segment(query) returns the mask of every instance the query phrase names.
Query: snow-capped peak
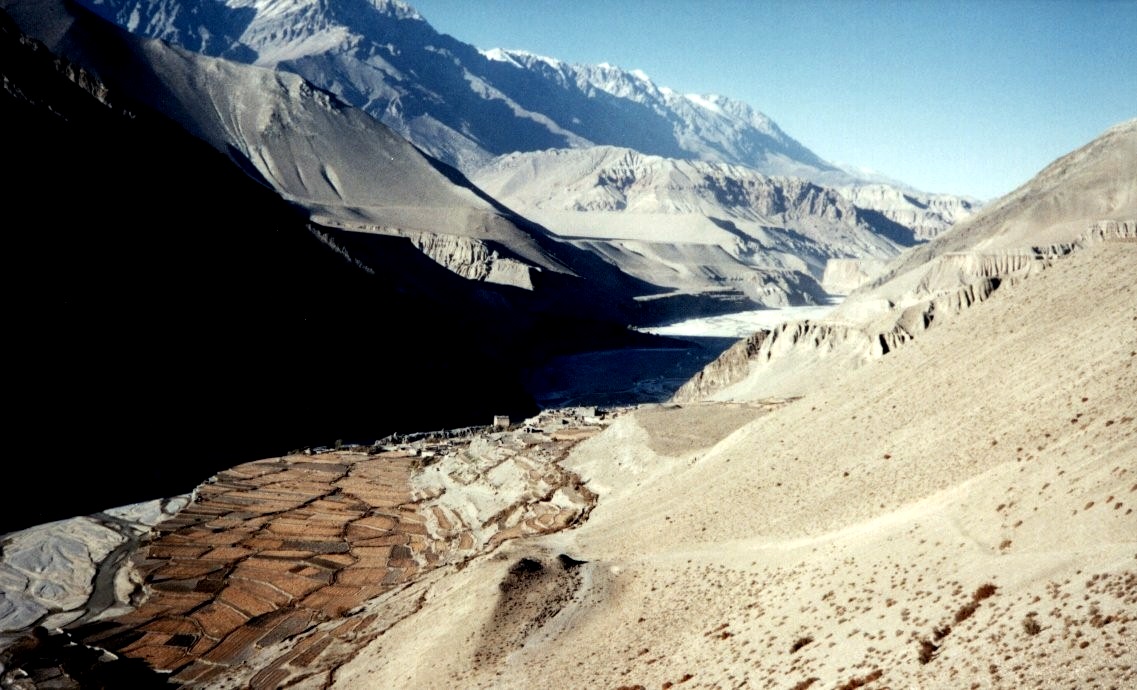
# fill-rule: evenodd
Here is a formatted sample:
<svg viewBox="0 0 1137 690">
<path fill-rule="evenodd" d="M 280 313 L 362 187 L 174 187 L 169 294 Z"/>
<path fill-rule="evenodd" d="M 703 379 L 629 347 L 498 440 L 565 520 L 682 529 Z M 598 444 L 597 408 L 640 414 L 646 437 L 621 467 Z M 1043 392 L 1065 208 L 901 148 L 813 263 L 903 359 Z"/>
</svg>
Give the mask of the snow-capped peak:
<svg viewBox="0 0 1137 690">
<path fill-rule="evenodd" d="M 423 18 L 416 9 L 401 0 L 371 0 L 372 5 L 377 9 L 398 19 L 423 20 Z"/>
<path fill-rule="evenodd" d="M 232 9 L 242 8 L 254 10 L 258 18 L 262 20 L 293 15 L 300 12 L 318 14 L 324 13 L 332 9 L 325 3 L 314 3 L 310 0 L 221 0 L 223 4 Z M 366 0 L 379 13 L 398 19 L 423 20 L 422 16 L 411 6 L 401 0 Z M 94 4 L 102 4 L 105 0 L 94 0 Z"/>
<path fill-rule="evenodd" d="M 623 69 L 610 63 L 576 65 L 527 51 L 497 48 L 481 50 L 436 31 L 404 0 L 357 0 L 353 3 L 324 0 L 77 0 L 123 26 L 200 52 L 292 71 L 372 114 L 436 157 L 460 168 L 481 164 L 490 157 L 517 150 L 535 150 L 600 143 L 623 146 L 653 154 L 747 165 L 768 173 L 819 176 L 839 171 L 781 131 L 772 121 L 746 104 L 718 95 L 683 94 L 657 85 L 643 69 Z"/>
<path fill-rule="evenodd" d="M 723 114 L 723 109 L 714 101 L 717 97 L 713 95 L 709 96 L 704 96 L 697 94 L 685 94 L 684 98 L 701 107 L 717 114 Z"/>
<path fill-rule="evenodd" d="M 488 50 L 479 50 L 479 53 L 488 59 L 493 61 L 509 63 L 522 68 L 537 62 L 545 64 L 557 70 L 561 69 L 565 63 L 555 58 L 534 53 L 525 50 L 493 48 Z"/>
<path fill-rule="evenodd" d="M 504 50 L 500 48 L 493 48 L 491 49 L 478 51 L 487 59 L 494 62 L 500 62 L 510 64 L 520 68 L 524 66 L 511 55 L 511 51 Z"/>
</svg>

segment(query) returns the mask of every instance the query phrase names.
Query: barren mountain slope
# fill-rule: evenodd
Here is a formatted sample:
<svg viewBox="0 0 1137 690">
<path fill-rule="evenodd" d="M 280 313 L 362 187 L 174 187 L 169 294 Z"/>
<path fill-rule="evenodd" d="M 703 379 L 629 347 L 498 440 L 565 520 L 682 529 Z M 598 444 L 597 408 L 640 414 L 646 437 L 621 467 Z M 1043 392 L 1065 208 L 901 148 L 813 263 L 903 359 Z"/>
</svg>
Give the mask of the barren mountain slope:
<svg viewBox="0 0 1137 690">
<path fill-rule="evenodd" d="M 741 427 L 717 405 L 647 410 L 625 417 L 574 451 L 568 462 L 601 497 L 588 522 L 576 531 L 506 546 L 496 555 L 443 575 L 419 592 L 416 610 L 388 629 L 334 676 L 340 687 L 529 687 L 534 678 L 554 679 L 558 687 L 651 687 L 686 682 L 695 687 L 831 687 L 860 680 L 896 687 L 1040 686 L 1119 687 L 1137 682 L 1130 637 L 1137 620 L 1137 493 L 1134 391 L 1137 385 L 1137 301 L 1132 282 L 1137 243 L 1104 241 L 1057 263 L 1050 269 L 1006 289 L 896 352 Z M 589 563 L 569 569 L 556 560 L 558 552 Z"/>
<path fill-rule="evenodd" d="M 1112 220 L 1121 221 L 1137 218 L 1137 118 L 1114 126 L 1085 146 L 1057 159 L 1025 184 L 959 225 L 953 231 L 907 253 L 875 283 L 879 284 L 947 253 L 968 251 L 976 253 L 1021 252 L 1029 248 L 1072 243 L 1081 236 L 1092 222 Z"/>
<path fill-rule="evenodd" d="M 833 316 L 862 324 L 876 317 L 875 330 L 906 308 L 969 286 L 1025 276 L 1080 245 L 1104 238 L 1137 235 L 1137 119 L 1116 125 L 1091 142 L 1051 163 L 1024 185 L 925 245 L 914 247 L 895 259 L 879 278 L 853 293 Z"/>
<path fill-rule="evenodd" d="M 664 225 L 668 216 L 696 215 L 714 220 L 744 223 L 746 230 L 773 245 L 780 241 L 757 232 L 800 233 L 799 241 L 817 243 L 816 253 L 887 257 L 913 241 L 910 230 L 887 221 L 872 223 L 863 212 L 834 191 L 799 178 L 771 177 L 742 166 L 664 158 L 617 147 L 594 147 L 587 149 L 564 149 L 506 155 L 475 172 L 472 179 L 485 191 L 512 206 L 529 211 L 622 212 L 628 215 L 642 213 L 657 216 L 656 225 Z M 588 220 L 581 220 L 560 234 L 588 234 Z M 641 239 L 652 235 L 641 229 Z M 786 245 L 792 237 L 779 239 Z"/>
<path fill-rule="evenodd" d="M 922 240 L 942 231 L 974 202 L 960 197 L 920 193 L 881 175 L 834 166 L 788 135 L 773 120 L 746 104 L 717 94 L 684 94 L 654 83 L 645 73 L 607 64 L 573 65 L 553 58 L 515 50 L 481 50 L 436 30 L 413 7 L 398 0 L 356 0 L 333 3 L 284 0 L 82 0 L 83 5 L 136 34 L 159 38 L 192 51 L 292 72 L 372 115 L 426 152 L 469 173 L 495 156 L 518 151 L 616 146 L 667 157 L 741 165 L 769 174 L 800 177 L 819 184 L 848 186 L 859 205 L 916 230 Z"/>
<path fill-rule="evenodd" d="M 18 404 L 7 422 L 21 432 L 7 441 L 12 458 L 0 482 L 0 532 L 166 494 L 187 492 L 219 468 L 299 446 L 379 435 L 398 429 L 467 424 L 504 410 L 533 411 L 505 350 L 527 351 L 524 318 L 501 295 L 531 293 L 466 281 L 429 260 L 404 239 L 322 230 L 317 238 L 303 213 L 237 169 L 227 158 L 152 110 L 123 98 L 82 70 L 25 37 L 0 11 L 0 121 L 5 122 L 4 151 L 11 171 L 5 187 L 3 301 L 11 361 L 4 392 Z M 356 238 L 355 255 L 367 261 L 362 267 L 328 246 Z M 440 322 L 467 338 L 460 349 L 436 335 Z M 365 385 L 328 384 L 344 376 L 363 377 Z M 399 391 L 399 407 L 374 392 Z M 451 391 L 444 401 L 435 392 L 443 387 Z"/>
<path fill-rule="evenodd" d="M 121 96 L 156 109 L 231 158 L 247 174 L 309 212 L 313 220 L 333 227 L 409 237 L 424 254 L 465 277 L 531 288 L 537 271 L 572 272 L 556 254 L 561 248 L 534 225 L 524 223 L 486 198 L 458 173 L 435 162 L 381 123 L 293 74 L 197 55 L 154 40 L 137 38 L 78 7 L 51 1 L 38 3 L 4 0 L 2 5 L 31 37 L 42 40 L 50 50 L 81 65 Z"/>
<path fill-rule="evenodd" d="M 887 218 L 912 229 L 917 239 L 924 240 L 932 239 L 973 214 L 981 206 L 977 200 L 953 195 L 924 193 L 885 184 L 866 184 L 836 188 L 858 207 L 876 210 Z"/>
<path fill-rule="evenodd" d="M 759 333 L 725 353 L 676 393 L 675 400 L 751 400 L 772 395 L 797 395 L 850 367 L 862 365 L 917 337 L 928 328 L 954 318 L 958 312 L 989 298 L 995 291 L 1047 268 L 1067 254 L 1102 240 L 1137 237 L 1137 120 L 1115 126 L 1091 143 L 1051 164 L 1025 185 L 929 243 L 913 247 L 894 259 L 877 280 L 856 290 L 822 322 L 793 322 Z M 845 268 L 857 274 L 856 267 L 837 262 L 826 275 L 829 284 L 843 282 Z"/>
<path fill-rule="evenodd" d="M 742 166 L 648 156 L 626 148 L 594 147 L 586 149 L 561 149 L 501 156 L 472 174 L 472 179 L 486 192 L 568 240 L 600 254 L 645 281 L 672 288 L 692 290 L 726 286 L 749 286 L 750 298 L 769 304 L 815 298 L 820 291 L 789 290 L 776 302 L 755 293 L 752 284 L 793 272 L 819 282 L 831 258 L 889 259 L 914 241 L 912 230 L 875 213 L 858 208 L 835 191 L 798 178 L 769 177 Z"/>
</svg>

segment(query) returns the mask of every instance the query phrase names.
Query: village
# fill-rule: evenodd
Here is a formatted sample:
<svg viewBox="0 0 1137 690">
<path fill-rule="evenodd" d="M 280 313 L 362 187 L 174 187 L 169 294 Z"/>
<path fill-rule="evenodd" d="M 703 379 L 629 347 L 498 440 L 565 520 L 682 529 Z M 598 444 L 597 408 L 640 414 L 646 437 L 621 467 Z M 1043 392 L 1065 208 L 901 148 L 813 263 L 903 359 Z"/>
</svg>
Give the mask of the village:
<svg viewBox="0 0 1137 690">
<path fill-rule="evenodd" d="M 75 541 L 76 523 L 65 521 L 33 528 L 44 553 L 65 542 L 72 561 L 48 558 L 45 563 L 0 563 L 0 573 L 23 586 L 7 588 L 6 599 L 39 615 L 10 618 L 22 627 L 1 631 L 12 644 L 7 662 L 40 683 L 74 674 L 60 648 L 90 645 L 125 660 L 140 659 L 180 684 L 214 681 L 282 640 L 295 639 L 287 654 L 262 664 L 254 685 L 274 686 L 330 671 L 358 648 L 352 632 L 374 621 L 362 614 L 367 602 L 409 585 L 439 567 L 456 567 L 515 538 L 549 533 L 580 524 L 594 507 L 597 496 L 559 464 L 576 444 L 598 433 L 626 410 L 579 407 L 547 411 L 517 423 L 498 415 L 489 426 L 390 436 L 369 446 L 320 447 L 240 465 L 213 476 L 173 510 L 132 528 L 134 552 L 109 565 L 107 549 L 85 549 Z M 69 579 L 51 568 L 75 570 L 77 553 L 89 571 L 118 569 L 88 581 Z"/>
</svg>

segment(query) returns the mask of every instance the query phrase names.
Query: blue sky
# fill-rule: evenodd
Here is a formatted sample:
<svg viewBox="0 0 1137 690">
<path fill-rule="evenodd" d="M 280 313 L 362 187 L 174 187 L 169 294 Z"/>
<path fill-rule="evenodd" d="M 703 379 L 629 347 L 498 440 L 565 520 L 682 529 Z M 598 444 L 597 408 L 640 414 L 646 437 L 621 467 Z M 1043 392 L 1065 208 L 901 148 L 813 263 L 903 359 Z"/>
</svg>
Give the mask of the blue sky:
<svg viewBox="0 0 1137 690">
<path fill-rule="evenodd" d="M 646 72 L 657 84 L 683 92 L 718 93 L 746 102 L 773 118 L 785 131 L 828 160 L 875 169 L 921 189 L 991 198 L 1009 192 L 1057 157 L 1088 142 L 1110 126 L 1137 115 L 1137 0 L 1018 0 L 766 2 L 734 0 L 408 0 L 438 30 L 477 46 L 522 49 L 576 63 L 609 63 Z"/>
</svg>

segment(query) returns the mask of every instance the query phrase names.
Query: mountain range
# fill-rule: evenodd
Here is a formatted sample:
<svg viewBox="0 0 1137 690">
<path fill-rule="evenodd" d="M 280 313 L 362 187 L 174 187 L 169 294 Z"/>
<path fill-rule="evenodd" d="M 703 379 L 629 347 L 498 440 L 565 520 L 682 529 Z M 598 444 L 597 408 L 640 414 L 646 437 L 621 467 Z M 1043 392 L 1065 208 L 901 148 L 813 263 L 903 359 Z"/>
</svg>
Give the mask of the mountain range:
<svg viewBox="0 0 1137 690">
<path fill-rule="evenodd" d="M 481 50 L 437 31 L 412 7 L 398 0 L 355 0 L 348 2 L 233 0 L 104 0 L 82 3 L 128 30 L 200 52 L 293 72 L 371 114 L 436 157 L 465 170 L 498 155 L 514 152 L 595 145 L 623 146 L 649 154 L 680 158 L 702 158 L 746 165 L 768 172 L 803 172 L 841 176 L 842 172 L 781 131 L 770 119 L 739 102 L 717 96 L 686 96 L 655 85 L 647 76 L 608 65 L 573 66 L 552 58 L 515 51 Z"/>
<path fill-rule="evenodd" d="M 69 161 L 89 208 L 103 207 L 121 221 L 116 245 L 61 221 L 54 264 L 74 267 L 60 285 L 113 285 L 101 276 L 122 276 L 116 297 L 132 282 L 155 285 L 147 295 L 177 294 L 178 308 L 156 309 L 138 294 L 126 299 L 104 351 L 122 353 L 149 320 L 202 324 L 195 332 L 214 339 L 235 322 L 251 353 L 261 333 L 338 320 L 312 316 L 321 291 L 302 289 L 266 308 L 280 318 L 261 329 L 238 317 L 243 295 L 264 295 L 258 272 L 282 271 L 255 258 L 281 250 L 297 268 L 302 245 L 316 247 L 321 267 L 300 275 L 344 274 L 319 281 L 339 303 L 339 321 L 399 313 L 410 331 L 430 330 L 413 324 L 468 324 L 501 382 L 552 353 L 645 339 L 622 328 L 751 307 L 822 302 L 829 292 L 850 290 L 891 257 L 929 235 L 908 211 L 915 207 L 944 227 L 968 212 L 968 204 L 880 185 L 856 185 L 747 106 L 713 96 L 682 96 L 612 66 L 574 66 L 526 54 L 478 50 L 434 31 L 416 11 L 401 2 L 103 2 L 84 5 L 6 0 L 0 4 L 12 17 L 11 48 L 61 60 L 50 77 L 19 73 L 11 61 L 6 80 L 11 106 L 27 124 L 19 159 Z M 68 304 L 55 329 L 102 328 L 98 300 L 75 302 L 76 287 L 38 291 L 22 312 L 30 333 L 54 332 L 32 324 Z M 77 173 L 116 157 L 109 135 L 99 149 L 90 140 L 103 128 L 120 134 L 126 150 L 147 150 L 114 174 Z M 276 444 L 341 434 L 328 430 L 335 412 L 301 414 Z M 250 389 L 279 391 L 272 368 L 240 365 L 216 348 L 215 377 L 197 375 L 195 382 L 223 381 L 231 366 L 258 373 Z M 17 210 L 28 223 L 50 204 L 44 175 L 23 179 Z M 239 201 L 241 195 L 195 192 L 204 182 L 241 177 L 272 210 Z M 205 289 L 192 269 L 220 250 L 231 261 Z M 429 418 L 426 399 L 374 428 L 389 430 Z M 492 398 L 472 391 L 448 419 L 493 407 Z M 850 183 L 841 189 L 768 172 L 789 170 Z M 73 437 L 98 437 L 120 426 L 91 418 Z M 350 429 L 363 429 L 367 406 L 344 402 Z M 524 393 L 503 384 L 502 408 L 525 409 Z M 260 237 L 261 218 L 280 218 L 289 231 Z M 420 116 L 391 120 L 392 106 L 414 104 Z M 67 137 L 39 133 L 54 111 Z M 388 359 L 398 359 L 402 341 L 381 337 Z M 181 430 L 176 413 L 146 428 Z M 153 353 L 178 351 L 173 329 Z M 856 205 L 857 194 L 880 201 L 886 212 Z M 122 380 L 148 381 L 147 367 L 136 366 Z M 333 285 L 372 284 L 343 298 Z M 200 441 L 207 446 L 238 433 L 238 426 Z M 525 140 L 498 141 L 488 130 L 496 129 Z M 39 78 L 58 85 L 36 97 Z M 592 145 L 599 142 L 635 144 L 639 149 Z M 562 148 L 504 153 L 546 144 Z M 45 355 L 52 349 L 31 344 L 29 352 Z M 501 118 L 500 107 L 528 125 Z M 190 226 L 211 227 L 210 234 L 194 234 Z M 31 376 L 25 390 L 43 393 Z"/>
<path fill-rule="evenodd" d="M 359 448 L 288 454 L 233 466 L 202 483 L 193 495 L 81 517 L 5 536 L 0 562 L 0 661 L 5 681 L 25 687 L 531 687 L 536 677 L 558 687 L 1052 687 L 1128 687 L 1135 678 L 1128 629 L 1137 618 L 1132 465 L 1137 328 L 1132 271 L 1137 262 L 1136 119 L 1061 159 L 1009 196 L 929 245 L 928 260 L 894 259 L 881 279 L 854 292 L 832 319 L 782 324 L 738 343 L 668 404 L 611 410 L 573 409 L 545 412 L 513 427 L 448 438 L 428 436 Z"/>
<path fill-rule="evenodd" d="M 549 353 L 650 339 L 624 330 L 640 308 L 628 296 L 649 288 L 585 253 L 550 239 L 544 231 L 486 198 L 455 171 L 427 157 L 374 121 L 291 75 L 228 63 L 134 37 L 81 10 L 69 13 L 62 4 L 5 3 L 2 110 L 9 129 L 8 158 L 23 171 L 9 182 L 9 270 L 5 272 L 11 329 L 23 334 L 15 346 L 22 367 L 9 380 L 9 393 L 23 403 L 13 422 L 25 431 L 12 446 L 30 453 L 48 437 L 57 448 L 117 448 L 113 464 L 79 462 L 52 477 L 54 499 L 32 506 L 5 500 L 0 530 L 164 492 L 187 490 L 209 471 L 242 458 L 341 439 L 374 437 L 399 430 L 477 423 L 495 411 L 517 413 L 535 408 L 519 381 L 519 370 Z M 44 466 L 24 462 L 10 470 L 6 491 L 43 480 Z M 322 134 L 282 138 L 248 122 L 261 118 Z M 202 99 L 195 89 L 211 76 L 246 88 Z M 387 161 L 386 176 L 362 173 L 354 150 Z M 373 381 L 326 395 L 327 382 L 349 374 Z M 455 329 L 470 340 L 458 349 L 436 338 L 439 329 Z M 469 385 L 439 401 L 435 393 L 457 377 Z M 401 404 L 390 410 L 374 389 L 398 391 Z M 399 219 L 397 230 L 375 231 L 376 216 Z M 367 187 L 379 194 L 366 206 L 352 206 Z M 169 462 L 152 463 L 153 448 L 164 445 Z M 365 224 L 371 231 L 344 231 L 335 224 Z M 371 138 L 348 145 L 349 134 Z"/>
<path fill-rule="evenodd" d="M 757 294 L 761 287 L 780 280 L 821 281 L 829 258 L 850 257 L 887 260 L 915 242 L 913 231 L 876 213 L 858 208 L 836 191 L 799 178 L 765 176 L 742 166 L 650 156 L 625 148 L 592 147 L 505 155 L 474 172 L 471 178 L 478 186 L 513 209 L 538 222 L 565 241 L 599 252 L 621 269 L 649 283 L 678 290 L 708 290 L 717 285 L 739 286 L 756 304 L 783 305 L 800 294 L 812 301 L 824 299 L 822 289 L 785 286 L 771 294 Z"/>
<path fill-rule="evenodd" d="M 1117 125 L 970 217 L 963 201 L 845 177 L 722 99 L 644 93 L 650 80 L 609 67 L 572 67 L 519 52 L 479 51 L 435 32 L 409 6 L 394 2 L 164 2 L 104 6 L 122 27 L 66 0 L 0 0 L 0 112 L 6 127 L 5 322 L 9 328 L 7 459 L 0 495 L 0 687 L 239 687 L 573 687 L 1131 687 L 1137 680 L 1130 640 L 1137 615 L 1134 396 L 1137 385 L 1137 119 Z M 682 351 L 694 375 L 665 404 L 537 411 L 524 373 L 561 354 L 602 355 L 615 350 L 640 366 L 654 353 Z M 592 78 L 597 109 L 701 108 L 725 136 L 681 139 L 666 115 L 646 137 L 673 147 L 656 153 L 579 132 L 500 89 L 542 72 L 548 98 Z M 717 352 L 626 328 L 701 313 L 822 299 L 849 292 L 828 318 L 779 323 Z M 352 103 L 351 82 L 377 93 L 405 89 L 421 132 L 391 128 Z M 723 159 L 750 127 L 763 151 L 748 164 Z M 507 126 L 495 151 L 472 134 L 487 112 Z M 462 103 L 469 127 L 445 125 L 448 93 Z M 509 140 L 561 139 L 551 149 L 504 151 Z M 401 430 L 488 424 L 492 426 L 377 438 Z M 185 47 L 131 33 L 148 27 Z M 281 67 L 307 64 L 311 79 Z"/>
<path fill-rule="evenodd" d="M 738 202 L 722 197 L 720 209 L 710 199 L 683 222 L 671 212 L 685 201 L 667 198 L 670 192 L 656 189 L 660 209 L 643 211 L 666 214 L 671 236 L 650 257 L 628 258 L 620 233 L 604 233 L 603 209 L 588 208 L 591 243 L 579 246 L 624 271 L 651 280 L 673 271 L 701 279 L 666 282 L 656 288 L 721 292 L 727 302 L 712 298 L 706 309 L 729 308 L 747 302 L 768 306 L 816 301 L 825 271 L 823 257 L 874 260 L 939 234 L 979 206 L 974 200 L 948 195 L 933 195 L 852 174 L 823 160 L 750 106 L 719 95 L 681 94 L 656 84 L 645 74 L 608 65 L 571 65 L 550 57 L 499 49 L 481 50 L 434 30 L 415 9 L 397 0 L 343 3 L 192 0 L 133 1 L 105 0 L 85 6 L 130 31 L 207 55 L 272 69 L 274 74 L 293 73 L 375 118 L 437 160 L 453 166 L 485 186 L 495 171 L 518 162 L 494 160 L 521 152 L 563 164 L 576 159 L 555 151 L 621 148 L 669 161 L 668 165 L 720 165 L 714 176 L 739 187 L 759 174 L 810 180 L 815 185 L 830 186 L 859 208 L 859 225 L 882 236 L 866 254 L 864 241 L 839 242 L 845 228 L 823 216 L 775 222 L 792 234 L 830 222 L 833 239 L 820 245 L 770 242 L 770 234 L 742 232 L 729 239 L 711 224 L 738 214 Z M 332 170 L 331 178 L 317 167 L 279 187 L 287 195 L 307 198 L 324 218 L 325 201 L 343 204 L 342 190 L 355 200 L 346 227 L 365 229 L 409 223 L 405 210 L 369 220 L 360 208 L 382 197 L 383 175 L 371 187 L 337 190 L 333 180 L 346 179 L 362 184 L 364 166 L 386 154 L 355 149 L 352 131 L 308 123 L 292 130 L 321 131 L 319 156 Z M 549 224 L 544 213 L 539 219 L 558 235 L 576 235 L 582 217 Z M 536 205 L 521 192 L 505 196 L 492 192 L 497 200 L 528 212 Z M 274 179 L 289 176 L 289 165 L 257 161 L 258 173 Z M 791 260 L 790 272 L 772 276 L 764 272 L 787 251 L 804 260 Z M 181 100 L 209 91 L 207 75 L 188 89 Z M 257 129 L 251 121 L 235 138 L 257 138 Z M 525 282 L 528 269 L 513 264 L 507 272 Z M 227 144 L 240 150 L 263 147 L 261 142 Z M 765 290 L 750 289 L 746 279 L 756 277 Z M 354 163 L 336 167 L 333 162 L 354 156 Z M 713 256 L 698 248 L 713 245 Z M 345 147 L 334 142 L 345 135 Z"/>
</svg>

